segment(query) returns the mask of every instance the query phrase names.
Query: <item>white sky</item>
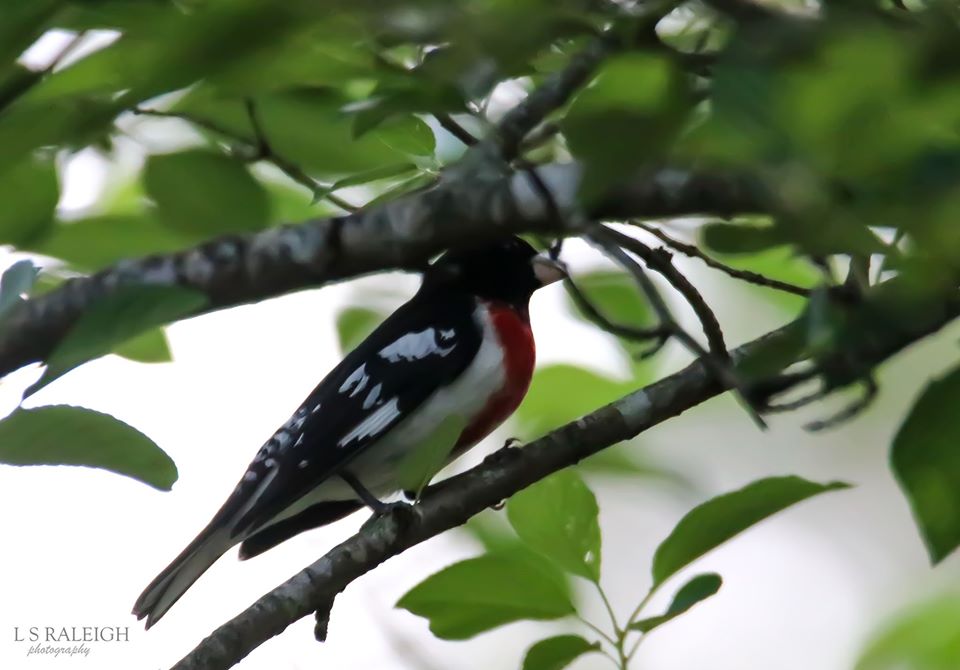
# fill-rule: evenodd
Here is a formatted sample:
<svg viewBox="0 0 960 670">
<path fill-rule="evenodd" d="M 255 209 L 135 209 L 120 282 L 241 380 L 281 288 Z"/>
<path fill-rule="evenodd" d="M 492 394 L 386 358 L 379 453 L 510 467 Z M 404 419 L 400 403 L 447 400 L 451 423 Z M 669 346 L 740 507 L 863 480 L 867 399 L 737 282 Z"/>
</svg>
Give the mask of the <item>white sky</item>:
<svg viewBox="0 0 960 670">
<path fill-rule="evenodd" d="M 93 670 L 166 669 L 213 629 L 356 530 L 364 514 L 303 535 L 243 564 L 231 553 L 216 563 L 152 631 L 145 633 L 128 613 L 141 590 L 192 538 L 224 500 L 256 450 L 338 359 L 332 320 L 338 308 L 354 300 L 356 286 L 347 283 L 196 318 L 169 328 L 175 364 L 141 365 L 110 356 L 80 368 L 37 394 L 29 405 L 70 403 L 111 413 L 145 432 L 175 459 L 181 475 L 172 492 L 162 493 L 118 475 L 80 468 L 0 466 L 0 496 L 5 538 L 0 579 L 0 668 Z M 799 429 L 803 421 L 829 412 L 827 408 L 774 419 L 770 431 L 760 434 L 728 398 L 713 401 L 643 436 L 633 448 L 687 473 L 703 490 L 685 495 L 645 480 L 591 478 L 601 504 L 604 545 L 603 579 L 621 616 L 630 610 L 648 586 L 651 552 L 687 509 L 704 498 L 770 474 L 798 474 L 818 480 L 844 479 L 858 485 L 851 491 L 828 494 L 781 515 L 700 560 L 653 604 L 653 615 L 690 573 L 715 570 L 726 579 L 720 594 L 644 641 L 636 667 L 661 670 L 846 670 L 868 634 L 896 608 L 927 593 L 960 585 L 960 565 L 955 557 L 931 571 L 906 507 L 886 467 L 886 451 L 899 419 L 927 377 L 950 356 L 960 329 L 954 328 L 936 340 L 910 350 L 884 372 L 881 402 L 852 425 L 815 437 Z M 463 534 L 448 533 L 392 560 L 353 584 L 336 601 L 327 644 L 312 641 L 312 620 L 303 620 L 245 660 L 243 670 L 356 669 L 481 669 L 517 667 L 528 644 L 559 630 L 578 630 L 574 623 L 513 625 L 463 643 L 433 639 L 424 621 L 393 607 L 401 594 L 432 572 L 478 550 Z M 531 308 L 541 362 L 572 361 L 615 374 L 619 356 L 605 336 L 567 316 L 558 286 L 537 294 Z M 733 293 L 729 281 L 694 264 L 684 264 L 718 310 L 733 345 L 781 323 L 784 316 L 756 299 L 756 293 Z M 14 626 L 130 626 L 130 643 L 94 644 L 87 658 L 40 659 L 26 656 L 28 643 L 13 643 Z M 105 181 L 101 165 L 86 153 L 66 167 L 65 210 L 90 205 Z M 0 411 L 10 411 L 37 369 L 12 374 L 0 387 Z M 415 279 L 391 276 L 361 280 L 367 285 L 413 294 Z M 576 268 L 596 262 L 583 246 L 569 245 Z M 576 670 L 610 667 L 601 657 L 587 657 L 572 666 Z M 587 615 L 600 624 L 604 615 L 586 590 Z M 678 369 L 683 357 L 674 350 L 665 357 L 664 371 Z M 15 259 L 0 252 L 0 270 Z"/>
</svg>

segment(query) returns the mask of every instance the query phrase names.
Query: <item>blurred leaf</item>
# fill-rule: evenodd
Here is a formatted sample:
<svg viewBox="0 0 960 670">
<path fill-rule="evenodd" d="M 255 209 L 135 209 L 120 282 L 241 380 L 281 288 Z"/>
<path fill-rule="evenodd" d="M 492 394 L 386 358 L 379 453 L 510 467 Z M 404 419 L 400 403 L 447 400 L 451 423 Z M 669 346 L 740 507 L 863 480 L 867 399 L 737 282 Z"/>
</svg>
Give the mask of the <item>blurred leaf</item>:
<svg viewBox="0 0 960 670">
<path fill-rule="evenodd" d="M 317 196 L 318 199 L 343 188 L 359 185 L 400 176 L 417 169 L 417 166 L 411 163 L 400 163 L 398 164 L 388 165 L 360 172 L 338 180 L 328 188 Z"/>
<path fill-rule="evenodd" d="M 387 189 L 371 200 L 364 206 L 367 208 L 377 206 L 397 198 L 428 187 L 434 185 L 439 180 L 436 175 L 428 173 L 424 173 L 411 178 Z"/>
<path fill-rule="evenodd" d="M 274 181 L 269 178 L 261 182 L 267 191 L 271 201 L 271 224 L 281 224 L 292 223 L 323 216 L 333 213 L 335 209 L 326 201 L 314 201 L 313 193 L 305 187 L 298 185 L 294 186 L 285 181 Z"/>
<path fill-rule="evenodd" d="M 584 459 L 577 466 L 581 472 L 607 476 L 636 477 L 659 481 L 684 489 L 693 489 L 694 485 L 691 479 L 681 472 L 673 470 L 663 465 L 648 460 L 640 451 L 635 440 L 620 445 L 604 449 Z"/>
<path fill-rule="evenodd" d="M 701 230 L 702 243 L 713 251 L 726 254 L 751 254 L 782 245 L 786 242 L 781 231 L 771 225 L 761 226 L 719 222 L 705 224 Z"/>
<path fill-rule="evenodd" d="M 395 123 L 383 123 L 375 130 L 371 134 L 387 146 L 405 155 L 417 157 L 433 157 L 436 147 L 435 136 L 430 126 L 414 115 L 408 117 L 399 117 Z"/>
<path fill-rule="evenodd" d="M 495 510 L 490 509 L 472 517 L 461 527 L 482 545 L 484 549 L 491 553 L 503 553 L 523 550 L 527 547 L 521 543 L 507 521 Z"/>
<path fill-rule="evenodd" d="M 365 339 L 384 319 L 384 315 L 377 311 L 362 307 L 349 307 L 344 309 L 338 314 L 336 326 L 341 352 L 345 354 L 351 351 Z"/>
<path fill-rule="evenodd" d="M 629 625 L 629 629 L 646 633 L 686 612 L 698 603 L 712 596 L 718 592 L 722 584 L 722 578 L 717 573 L 706 573 L 694 577 L 678 590 L 666 612 L 662 615 L 639 620 Z"/>
<path fill-rule="evenodd" d="M 522 670 L 562 670 L 579 657 L 590 652 L 599 651 L 601 647 L 598 642 L 590 642 L 578 635 L 560 635 L 539 641 L 528 649 L 523 662 Z"/>
<path fill-rule="evenodd" d="M 39 269 L 31 260 L 21 260 L 10 266 L 0 277 L 0 315 L 23 300 L 22 295 L 30 291 L 39 273 Z"/>
<path fill-rule="evenodd" d="M 161 8 L 147 15 L 149 20 L 132 20 L 118 40 L 108 46 L 55 73 L 34 89 L 31 99 L 46 102 L 57 98 L 72 97 L 79 99 L 92 96 L 117 97 L 126 107 L 159 94 L 187 87 L 200 79 L 242 70 L 267 50 L 283 44 L 287 37 L 301 28 L 311 12 L 320 10 L 303 3 L 265 3 L 260 0 L 213 0 L 191 5 L 188 12 L 181 7 Z"/>
<path fill-rule="evenodd" d="M 948 374 L 929 383 L 911 409 L 894 439 L 891 456 L 892 468 L 909 501 L 932 561 L 938 563 L 953 551 L 960 543 L 960 419 L 956 411 L 960 400 L 960 368 L 956 368 Z"/>
<path fill-rule="evenodd" d="M 114 348 L 112 353 L 136 362 L 149 363 L 160 363 L 172 361 L 172 356 L 165 332 L 162 328 L 154 328 L 132 338 Z"/>
<path fill-rule="evenodd" d="M 608 59 L 590 85 L 577 95 L 560 124 L 572 153 L 586 164 L 586 173 L 581 190 L 587 198 L 594 197 L 620 181 L 639 167 L 657 160 L 685 123 L 687 106 L 679 73 L 668 59 L 646 53 L 632 53 Z"/>
<path fill-rule="evenodd" d="M 615 271 L 595 271 L 575 277 L 576 284 L 592 303 L 606 316 L 614 322 L 636 327 L 650 327 L 656 322 L 644 297 L 638 293 L 636 283 L 627 273 Z M 619 344 L 632 361 L 634 353 L 650 345 L 621 338 L 617 338 Z M 582 320 L 592 325 L 568 293 L 567 294 L 568 305 L 572 313 Z M 635 373 L 639 373 L 641 367 L 635 363 L 631 366 Z"/>
<path fill-rule="evenodd" d="M 432 132 L 423 121 L 412 115 L 399 116 L 386 121 L 374 130 L 355 139 L 351 127 L 353 118 L 340 110 L 347 99 L 333 91 L 324 89 L 298 89 L 258 97 L 256 110 L 264 133 L 273 151 L 311 173 L 321 176 L 332 175 L 348 175 L 389 165 L 407 162 L 425 152 L 432 154 Z M 216 123 L 234 133 L 251 138 L 255 136 L 246 108 L 241 100 L 225 100 L 212 96 L 201 88 L 178 104 L 175 109 Z"/>
<path fill-rule="evenodd" d="M 636 283 L 631 276 L 624 272 L 604 270 L 576 276 L 576 284 L 599 309 L 614 320 L 633 326 L 649 326 L 654 321 L 649 307 L 638 292 Z M 567 298 L 571 311 L 580 319 L 590 323 L 568 294 Z"/>
<path fill-rule="evenodd" d="M 196 148 L 182 152 L 152 156 L 148 159 L 143 176 L 146 192 L 156 203 L 158 216 L 165 225 L 176 231 L 201 237 L 255 231 L 266 227 L 270 218 L 270 201 L 265 189 L 240 162 L 218 153 Z"/>
<path fill-rule="evenodd" d="M 63 4 L 63 0 L 7 0 L 4 4 L 4 19 L 0 24 L 0 64 L 4 65 L 18 56 L 26 49 L 41 35 L 48 20 L 54 16 Z"/>
<path fill-rule="evenodd" d="M 522 435 L 528 437 L 535 437 L 586 414 L 634 389 L 635 384 L 620 382 L 583 368 L 567 364 L 554 364 L 541 367 L 536 370 L 529 391 L 515 415 Z M 571 393 L 569 389 L 576 389 L 576 393 Z"/>
<path fill-rule="evenodd" d="M 598 517 L 599 511 L 595 496 L 573 469 L 567 468 L 551 475 L 512 496 L 507 503 L 508 519 L 520 539 L 530 547 L 552 560 L 565 570 L 595 582 L 599 582 L 601 557 L 601 537 Z"/>
<path fill-rule="evenodd" d="M 939 595 L 933 600 L 916 607 L 904 614 L 869 644 L 856 666 L 856 670 L 956 670 L 960 656 L 960 595 L 954 593 Z"/>
<path fill-rule="evenodd" d="M 795 321 L 785 327 L 784 331 L 777 336 L 764 339 L 751 349 L 750 354 L 735 361 L 738 371 L 747 382 L 763 380 L 776 374 L 803 358 L 807 349 L 807 335 L 806 324 L 802 321 Z"/>
<path fill-rule="evenodd" d="M 396 605 L 430 621 L 430 630 L 439 638 L 454 640 L 465 639 L 505 624 L 525 619 L 550 620 L 561 618 L 575 612 L 562 575 L 552 564 L 532 561 L 521 553 L 490 554 L 456 563 L 427 578 L 402 597 Z"/>
<path fill-rule="evenodd" d="M 35 158 L 20 161 L 16 165 L 0 174 L 0 202 L 4 203 L 0 211 L 0 244 L 7 243 L 17 245 L 21 245 L 40 238 L 52 224 L 55 210 L 59 197 L 59 186 L 55 164 L 52 158 L 42 159 Z"/>
<path fill-rule="evenodd" d="M 103 215 L 71 221 L 59 221 L 43 239 L 23 247 L 28 250 L 63 260 L 76 268 L 91 271 L 101 269 L 122 259 L 181 250 L 190 244 L 190 238 L 167 228 L 158 222 L 155 217 L 147 215 Z"/>
<path fill-rule="evenodd" d="M 807 259 L 788 246 L 780 246 L 760 252 L 749 254 L 721 255 L 717 259 L 733 268 L 754 272 L 769 278 L 786 282 L 805 288 L 811 288 L 817 285 L 820 277 L 817 271 Z M 739 282 L 740 287 L 750 292 L 751 296 L 780 308 L 785 314 L 793 316 L 799 313 L 807 301 L 804 297 L 762 287 Z"/>
<path fill-rule="evenodd" d="M 46 359 L 46 368 L 41 378 L 26 391 L 24 397 L 29 396 L 79 365 L 109 353 L 116 347 L 147 330 L 190 315 L 206 303 L 206 296 L 195 291 L 175 286 L 143 285 L 131 285 L 120 288 L 113 294 L 95 303 L 79 318 L 56 348 Z"/>
<path fill-rule="evenodd" d="M 699 557 L 764 519 L 790 506 L 815 495 L 829 491 L 847 488 L 847 484 L 840 482 L 825 484 L 814 483 L 795 476 L 784 476 L 764 479 L 754 482 L 739 490 L 716 497 L 698 506 L 685 515 L 656 551 L 653 562 L 653 580 L 655 587 Z"/>
<path fill-rule="evenodd" d="M 170 490 L 178 475 L 175 464 L 153 441 L 132 427 L 109 415 L 79 407 L 59 405 L 28 409 L 18 409 L 0 423 L 0 462 L 12 465 L 76 465 L 100 468 L 131 477 L 161 490 Z"/>
<path fill-rule="evenodd" d="M 209 79 L 209 84 L 221 97 L 238 96 L 243 97 L 301 87 L 341 86 L 358 78 L 382 77 L 384 73 L 378 69 L 373 50 L 362 43 L 363 26 L 347 13 L 338 16 L 331 12 L 323 21 L 308 23 L 300 30 L 289 35 L 282 41 L 272 45 L 269 50 L 250 59 L 243 68 L 232 68 Z"/>
</svg>

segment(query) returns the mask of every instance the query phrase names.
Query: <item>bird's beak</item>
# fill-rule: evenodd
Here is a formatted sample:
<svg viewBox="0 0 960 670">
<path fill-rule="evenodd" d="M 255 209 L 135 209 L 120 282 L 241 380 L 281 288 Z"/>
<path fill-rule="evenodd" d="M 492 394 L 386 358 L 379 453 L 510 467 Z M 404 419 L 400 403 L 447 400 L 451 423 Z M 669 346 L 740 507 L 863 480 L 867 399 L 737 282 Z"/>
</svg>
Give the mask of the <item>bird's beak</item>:
<svg viewBox="0 0 960 670">
<path fill-rule="evenodd" d="M 560 280 L 567 276 L 566 266 L 562 262 L 552 259 L 545 253 L 539 253 L 531 259 L 531 264 L 535 275 L 542 287 Z"/>
</svg>

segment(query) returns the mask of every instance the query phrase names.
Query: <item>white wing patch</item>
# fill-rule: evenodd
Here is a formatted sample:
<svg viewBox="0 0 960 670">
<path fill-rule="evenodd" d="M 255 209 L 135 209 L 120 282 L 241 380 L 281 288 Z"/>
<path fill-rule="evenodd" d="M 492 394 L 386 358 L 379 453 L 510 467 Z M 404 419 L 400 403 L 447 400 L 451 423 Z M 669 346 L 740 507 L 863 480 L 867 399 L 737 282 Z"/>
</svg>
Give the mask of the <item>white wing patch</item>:
<svg viewBox="0 0 960 670">
<path fill-rule="evenodd" d="M 339 389 L 340 394 L 351 390 L 349 397 L 353 397 L 364 390 L 369 381 L 369 377 L 366 373 L 365 368 L 365 363 L 353 371 L 349 377 L 342 384 Z"/>
<path fill-rule="evenodd" d="M 382 383 L 378 383 L 369 393 L 362 404 L 362 409 L 367 410 L 374 406 L 378 401 L 382 388 Z"/>
<path fill-rule="evenodd" d="M 448 347 L 440 346 L 437 341 L 437 334 L 435 328 L 428 328 L 424 330 L 405 334 L 386 347 L 380 350 L 379 355 L 390 362 L 408 361 L 419 360 L 433 355 L 446 356 L 454 350 L 455 343 Z M 441 333 L 441 339 L 447 340 L 452 339 L 453 332 L 448 330 Z"/>
<path fill-rule="evenodd" d="M 397 396 L 382 405 L 363 420 L 351 431 L 338 442 L 338 447 L 344 447 L 354 440 L 359 440 L 379 434 L 400 414 Z"/>
</svg>

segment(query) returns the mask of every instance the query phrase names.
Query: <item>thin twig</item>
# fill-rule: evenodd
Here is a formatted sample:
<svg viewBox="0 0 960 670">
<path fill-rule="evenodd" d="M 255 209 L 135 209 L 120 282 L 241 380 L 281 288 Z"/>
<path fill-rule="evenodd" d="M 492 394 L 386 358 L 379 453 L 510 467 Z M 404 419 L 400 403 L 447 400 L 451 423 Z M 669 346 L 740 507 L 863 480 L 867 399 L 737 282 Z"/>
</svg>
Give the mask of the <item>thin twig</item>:
<svg viewBox="0 0 960 670">
<path fill-rule="evenodd" d="M 802 408 L 819 401 L 830 395 L 831 391 L 828 386 L 822 385 L 815 390 L 800 396 L 792 400 L 766 404 L 764 410 L 766 413 L 783 413 L 795 411 Z"/>
<path fill-rule="evenodd" d="M 593 631 L 612 646 L 616 646 L 616 640 L 607 633 L 584 617 L 576 613 L 576 618 L 582 623 Z"/>
<path fill-rule="evenodd" d="M 319 195 L 344 211 L 351 212 L 358 211 L 358 207 L 329 192 L 329 187 L 309 176 L 300 166 L 278 154 L 271 147 L 263 134 L 258 132 L 258 125 L 254 121 L 256 114 L 250 115 L 251 125 L 258 136 L 251 138 L 209 119 L 184 112 L 167 111 L 150 108 L 135 107 L 130 111 L 135 115 L 179 119 L 221 136 L 233 142 L 240 143 L 249 153 L 253 160 L 263 160 L 271 163 L 291 179 L 309 189 L 315 198 Z M 249 104 L 247 108 L 249 115 L 250 111 Z"/>
<path fill-rule="evenodd" d="M 599 307 L 594 304 L 570 276 L 564 279 L 564 285 L 571 298 L 587 319 L 602 329 L 617 336 L 634 341 L 647 341 L 652 340 L 665 341 L 673 331 L 662 325 L 651 328 L 641 328 L 615 321 L 603 313 Z"/>
<path fill-rule="evenodd" d="M 478 143 L 478 139 L 474 136 L 448 114 L 444 113 L 436 113 L 434 116 L 440 126 L 467 146 L 472 146 Z"/>
<path fill-rule="evenodd" d="M 722 332 L 714 314 L 695 287 L 668 260 L 636 239 L 604 226 L 599 226 L 589 238 L 598 242 L 607 254 L 628 270 L 636 279 L 641 289 L 648 297 L 662 324 L 671 330 L 671 334 L 705 365 L 721 384 L 731 389 L 749 415 L 760 428 L 766 428 L 766 424 L 747 394 L 747 390 L 734 369 L 723 339 Z M 709 353 L 675 319 L 654 285 L 642 268 L 624 249 L 636 254 L 650 267 L 662 274 L 672 286 L 680 292 L 695 311 L 710 345 Z"/>
<path fill-rule="evenodd" d="M 668 251 L 661 249 L 655 250 L 635 238 L 628 236 L 608 227 L 603 227 L 604 234 L 610 236 L 618 245 L 640 257 L 648 266 L 663 276 L 689 303 L 700 321 L 712 355 L 729 362 L 729 356 L 720 325 L 714 313 L 694 285 L 673 265 Z"/>
<path fill-rule="evenodd" d="M 259 158 L 271 162 L 291 178 L 310 189 L 314 195 L 314 199 L 323 198 L 347 212 L 353 212 L 358 211 L 358 207 L 331 192 L 330 188 L 313 179 L 298 165 L 288 160 L 276 153 L 268 139 L 257 112 L 253 100 L 248 98 L 245 102 L 247 111 L 251 126 L 255 134 L 255 146 L 260 154 Z"/>
<path fill-rule="evenodd" d="M 806 288 L 771 278 L 755 272 L 733 268 L 709 256 L 696 246 L 681 241 L 671 237 L 662 230 L 645 222 L 631 220 L 630 223 L 653 235 L 673 249 L 691 258 L 698 258 L 711 268 L 722 272 L 732 277 L 746 282 L 803 297 L 809 297 L 811 289 Z"/>
<path fill-rule="evenodd" d="M 547 79 L 544 83 L 529 94 L 526 99 L 506 113 L 498 124 L 495 137 L 498 143 L 501 156 L 508 161 L 515 158 L 525 137 L 551 112 L 560 107 L 583 85 L 587 83 L 601 62 L 619 46 L 612 35 L 605 35 L 590 43 L 583 51 L 573 56 L 567 66 Z"/>
</svg>

